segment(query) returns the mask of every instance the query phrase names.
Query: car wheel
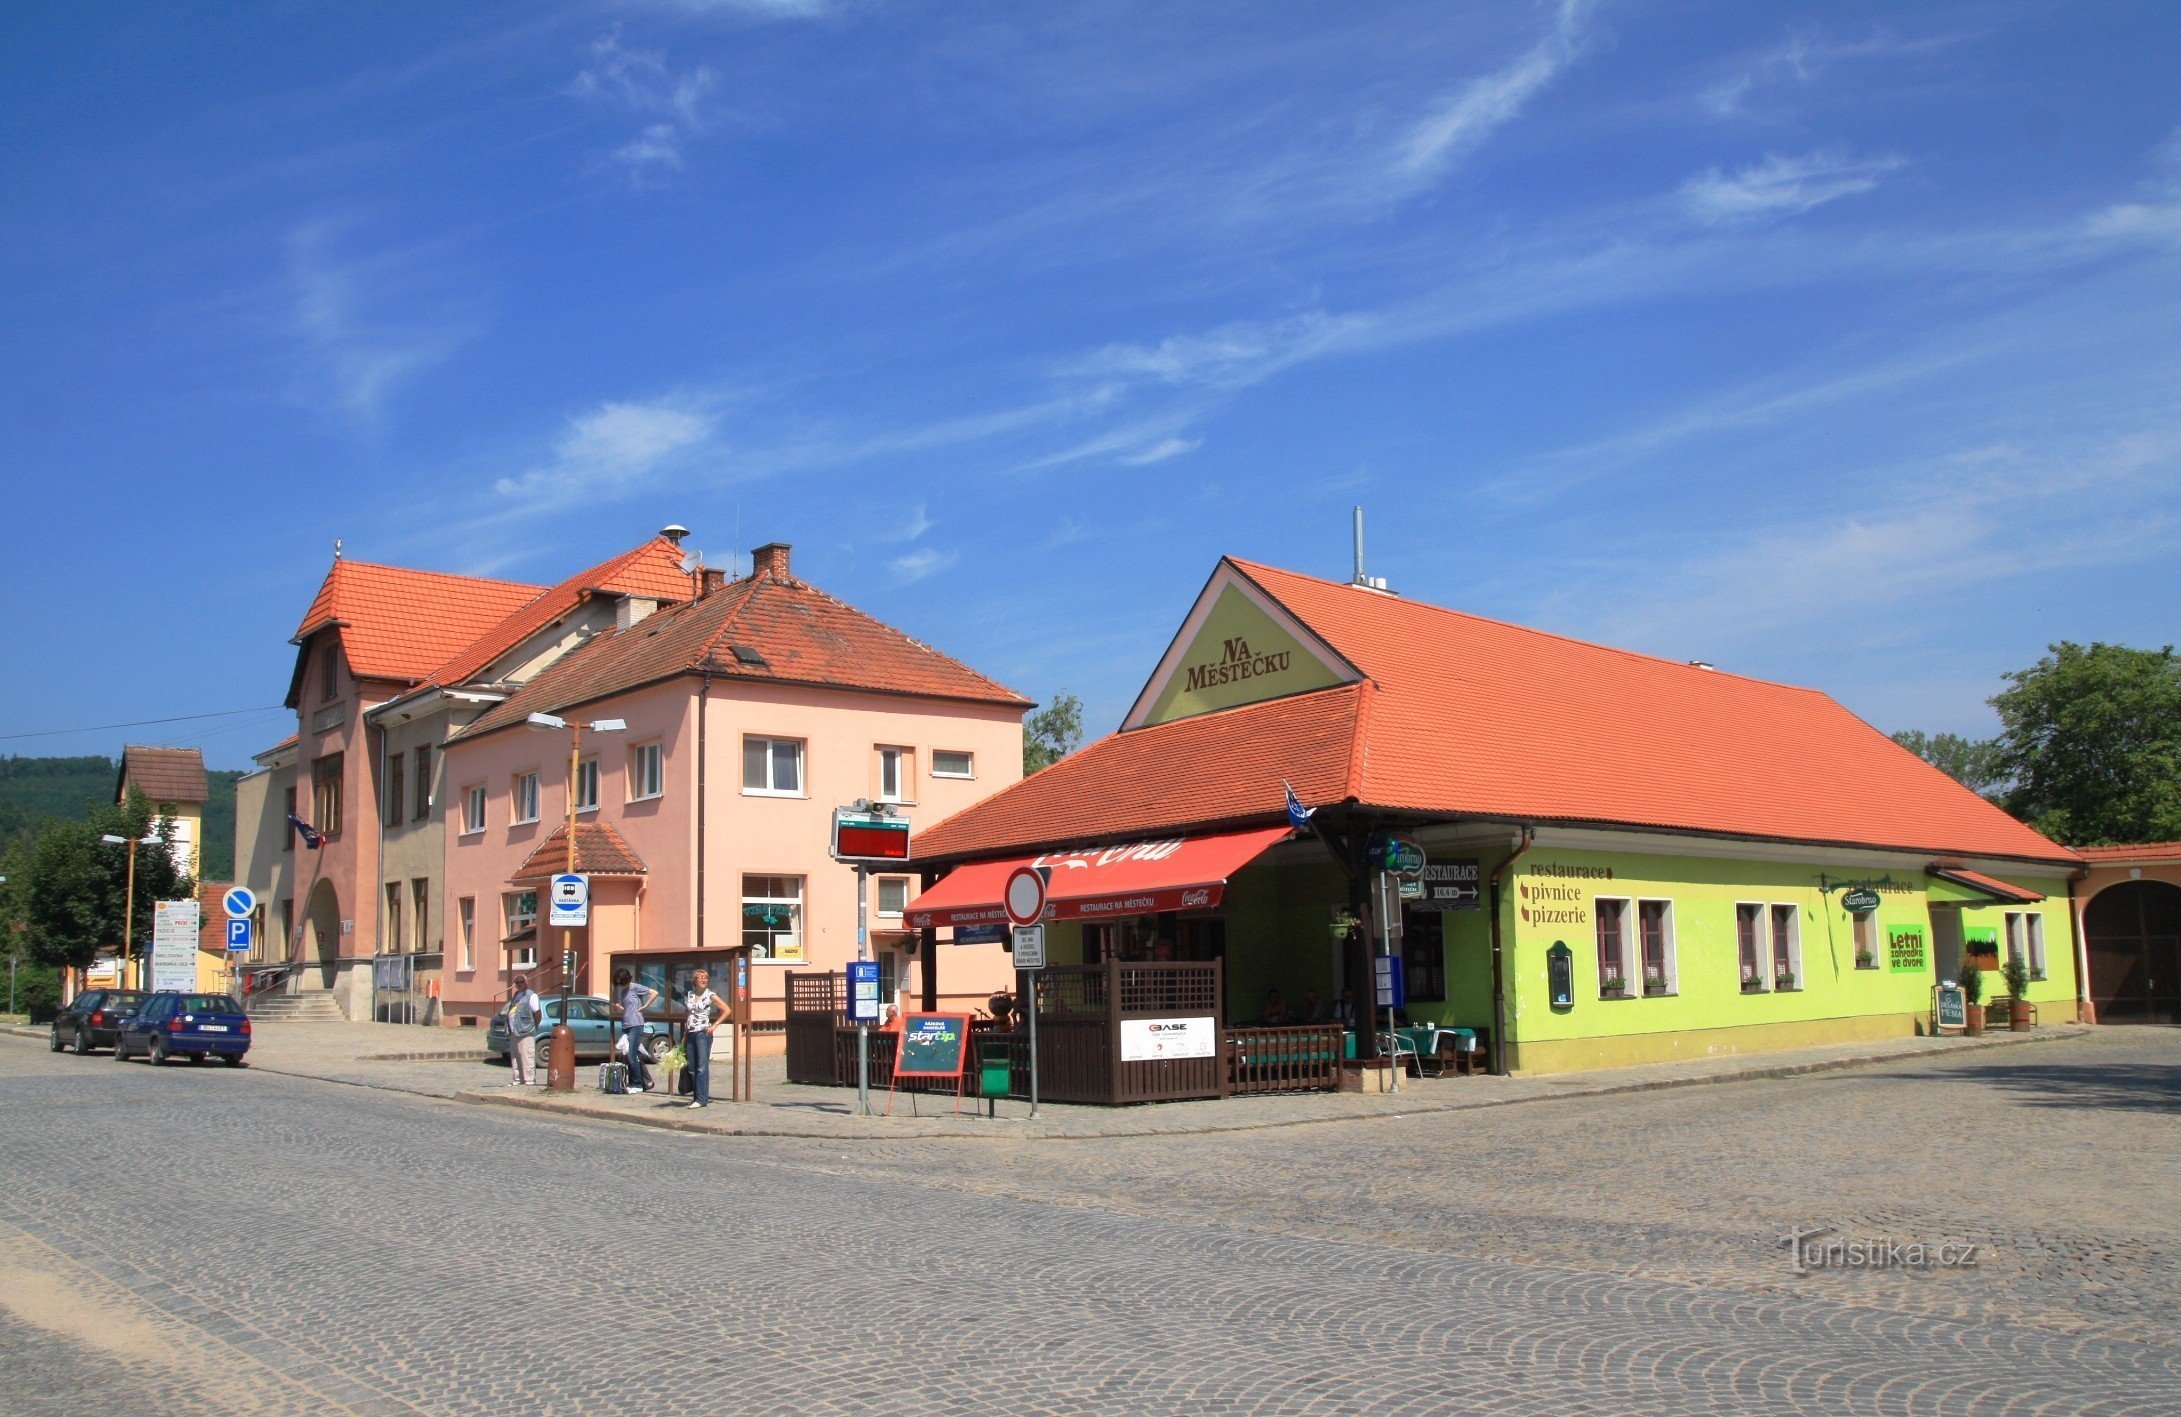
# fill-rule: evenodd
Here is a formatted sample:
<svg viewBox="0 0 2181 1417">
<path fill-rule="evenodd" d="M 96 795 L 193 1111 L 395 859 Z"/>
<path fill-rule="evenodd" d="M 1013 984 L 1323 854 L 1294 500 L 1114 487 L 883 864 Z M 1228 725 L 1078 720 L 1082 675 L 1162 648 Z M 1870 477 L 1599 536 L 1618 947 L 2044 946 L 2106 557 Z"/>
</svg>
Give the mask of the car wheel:
<svg viewBox="0 0 2181 1417">
<path fill-rule="evenodd" d="M 64 1048 L 57 1026 L 52 1029 L 50 1037 L 49 1051 L 56 1053 L 62 1052 Z"/>
<path fill-rule="evenodd" d="M 166 1065 L 169 1060 L 169 1055 L 163 1039 L 155 1037 L 148 1046 L 148 1059 L 151 1065 L 158 1067 Z"/>
<path fill-rule="evenodd" d="M 117 1035 L 115 1043 L 113 1047 L 112 1056 L 116 1062 L 127 1061 L 128 1055 L 123 1038 Z"/>
<path fill-rule="evenodd" d="M 223 1063 L 230 1068 L 239 1068 L 245 1066 L 245 1057 L 240 1054 L 227 1054 L 222 1056 Z"/>
<path fill-rule="evenodd" d="M 87 1056 L 93 1051 L 88 1031 L 80 1025 L 75 1031 L 73 1037 L 73 1050 L 79 1056 Z"/>
</svg>

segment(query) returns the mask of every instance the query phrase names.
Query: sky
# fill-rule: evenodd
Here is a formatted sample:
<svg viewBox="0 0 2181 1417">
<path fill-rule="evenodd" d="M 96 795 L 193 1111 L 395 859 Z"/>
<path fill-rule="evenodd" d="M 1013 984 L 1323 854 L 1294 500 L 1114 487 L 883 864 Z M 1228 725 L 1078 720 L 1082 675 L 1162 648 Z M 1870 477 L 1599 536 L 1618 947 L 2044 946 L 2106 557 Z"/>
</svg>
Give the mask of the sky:
<svg viewBox="0 0 2181 1417">
<path fill-rule="evenodd" d="M 228 768 L 280 738 L 294 631 L 339 543 L 351 558 L 549 583 L 679 522 L 714 566 L 769 540 L 793 542 L 797 574 L 1038 699 L 1079 694 L 1094 736 L 1114 727 L 1222 553 L 1346 579 L 1351 506 L 1367 510 L 1368 569 L 1406 597 L 1828 691 L 1880 728 L 1991 733 L 1988 697 L 2056 640 L 2171 643 L 2181 598 L 2181 11 L 2168 4 L 1312 3 L 907 4 L 881 0 L 616 0 L 534 5 L 10 5 L 0 20 L 0 548 L 0 754 L 116 752 L 124 741 L 194 744 Z"/>
</svg>

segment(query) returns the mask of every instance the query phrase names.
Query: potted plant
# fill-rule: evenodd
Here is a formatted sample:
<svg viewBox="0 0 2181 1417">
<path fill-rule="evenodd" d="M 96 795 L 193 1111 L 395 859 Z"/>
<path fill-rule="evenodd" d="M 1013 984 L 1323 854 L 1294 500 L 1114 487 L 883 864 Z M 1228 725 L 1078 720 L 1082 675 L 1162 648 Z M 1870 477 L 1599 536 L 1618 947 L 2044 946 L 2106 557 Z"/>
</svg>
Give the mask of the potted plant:
<svg viewBox="0 0 2181 1417">
<path fill-rule="evenodd" d="M 1984 1034 L 1985 1012 L 1982 1003 L 1982 971 L 1976 963 L 1969 961 L 1962 965 L 1958 982 L 1963 994 L 1965 1030 L 1967 1036 L 1975 1037 Z"/>
<path fill-rule="evenodd" d="M 1625 983 L 1618 974 L 1609 972 L 1602 976 L 1600 988 L 1601 996 L 1609 998 L 1618 998 L 1625 997 Z"/>
<path fill-rule="evenodd" d="M 1775 975 L 1775 987 L 1780 990 L 1793 990 L 1796 985 L 1796 977 L 1791 970 L 1782 969 Z"/>
<path fill-rule="evenodd" d="M 1652 996 L 1663 995 L 1667 989 L 1666 982 L 1660 974 L 1647 970 L 1644 982 L 1644 992 L 1646 996 Z"/>
<path fill-rule="evenodd" d="M 1754 969 L 1745 966 L 1742 972 L 1742 993 L 1762 992 L 1763 988 L 1762 980 Z"/>
<path fill-rule="evenodd" d="M 1866 970 L 1875 968 L 1875 955 L 1868 949 L 1858 949 L 1855 958 L 1856 968 Z"/>
<path fill-rule="evenodd" d="M 2009 956 L 2001 966 L 2001 973 L 2010 995 L 2010 1030 L 2019 1032 L 2031 1030 L 2031 1014 L 2026 995 L 2030 977 L 2026 963 L 2019 957 Z"/>
</svg>

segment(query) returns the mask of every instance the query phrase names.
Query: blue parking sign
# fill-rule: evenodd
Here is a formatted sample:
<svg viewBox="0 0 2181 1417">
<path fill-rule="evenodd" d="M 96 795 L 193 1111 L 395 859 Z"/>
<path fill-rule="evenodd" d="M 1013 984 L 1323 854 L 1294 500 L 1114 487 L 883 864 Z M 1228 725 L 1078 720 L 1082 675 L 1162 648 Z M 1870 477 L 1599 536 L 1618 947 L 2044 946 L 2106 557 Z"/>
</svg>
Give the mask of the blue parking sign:
<svg viewBox="0 0 2181 1417">
<path fill-rule="evenodd" d="M 229 953 L 248 953 L 253 946 L 252 929 L 253 923 L 249 918 L 231 919 L 226 920 L 227 930 L 226 946 Z"/>
</svg>

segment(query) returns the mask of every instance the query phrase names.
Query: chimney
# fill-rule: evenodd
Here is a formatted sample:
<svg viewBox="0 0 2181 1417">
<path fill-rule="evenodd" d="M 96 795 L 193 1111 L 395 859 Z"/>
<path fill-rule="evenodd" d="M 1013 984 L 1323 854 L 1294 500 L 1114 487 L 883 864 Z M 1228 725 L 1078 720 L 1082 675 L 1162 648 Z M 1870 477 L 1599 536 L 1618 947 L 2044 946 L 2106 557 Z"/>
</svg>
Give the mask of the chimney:
<svg viewBox="0 0 2181 1417">
<path fill-rule="evenodd" d="M 770 579 L 783 582 L 791 580 L 790 567 L 791 544 L 780 542 L 771 542 L 756 548 L 752 553 L 752 577 Z"/>
<path fill-rule="evenodd" d="M 727 573 L 722 568 L 704 566 L 697 568 L 700 581 L 698 595 L 700 599 L 724 588 L 728 581 Z"/>
<path fill-rule="evenodd" d="M 615 629 L 624 631 L 649 616 L 657 610 L 660 601 L 654 598 L 627 595 L 620 598 L 616 604 Z"/>
</svg>

